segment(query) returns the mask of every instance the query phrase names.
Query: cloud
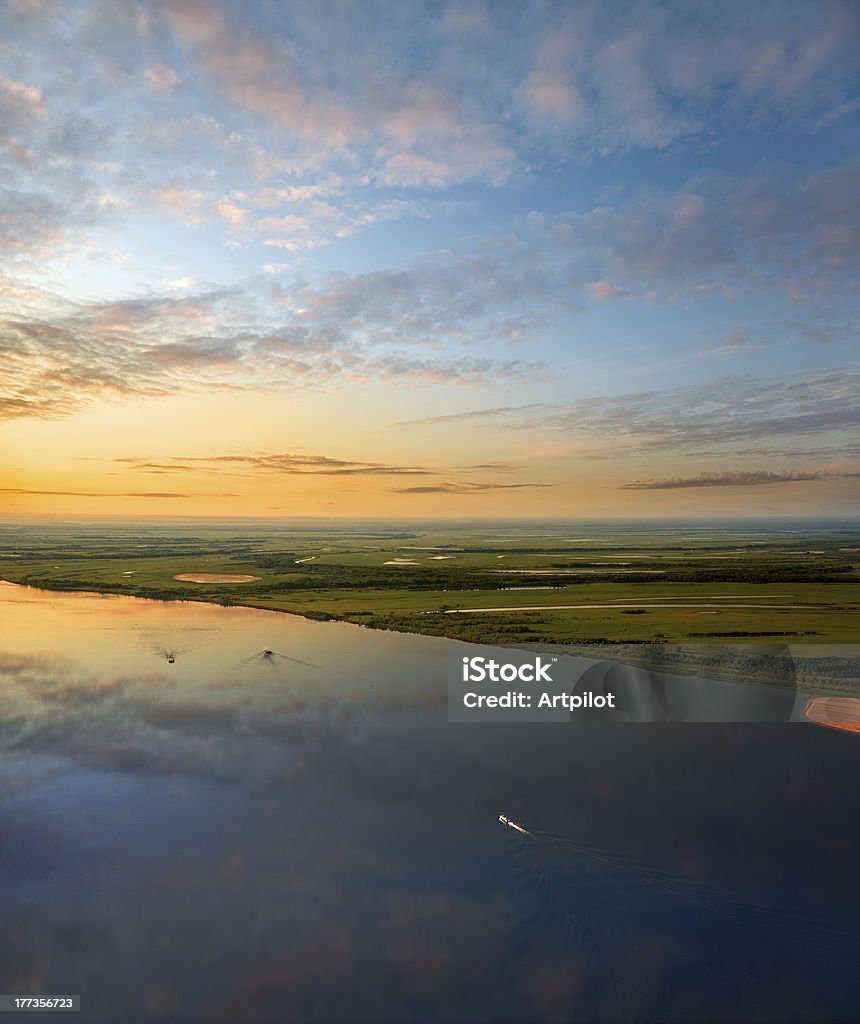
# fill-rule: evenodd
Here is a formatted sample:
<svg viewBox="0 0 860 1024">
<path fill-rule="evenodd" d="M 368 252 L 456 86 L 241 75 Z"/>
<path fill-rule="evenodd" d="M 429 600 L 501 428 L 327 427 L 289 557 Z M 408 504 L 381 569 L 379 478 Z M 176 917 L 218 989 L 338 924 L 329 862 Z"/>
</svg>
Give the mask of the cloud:
<svg viewBox="0 0 860 1024">
<path fill-rule="evenodd" d="M 522 95 L 530 109 L 540 116 L 559 122 L 574 121 L 581 113 L 584 106 L 583 99 L 577 88 L 561 73 L 550 73 L 541 69 L 531 73 L 522 86 Z"/>
<path fill-rule="evenodd" d="M 155 461 L 141 457 L 129 456 L 111 459 L 113 463 L 131 468 L 141 472 L 162 475 L 194 473 L 235 476 L 264 475 L 351 477 L 399 477 L 430 476 L 452 471 L 435 466 L 403 465 L 383 462 L 350 460 L 321 455 L 298 454 L 285 452 L 197 456 L 187 455 Z M 521 483 L 515 484 L 493 483 L 445 483 L 407 488 L 394 493 L 478 493 L 483 491 L 551 486 L 544 484 Z M 452 468 L 454 472 L 479 473 L 518 473 L 524 467 L 498 461 Z"/>
<path fill-rule="evenodd" d="M 316 157 L 348 151 L 353 158 L 386 149 L 380 177 L 408 187 L 435 187 L 466 178 L 496 179 L 524 160 L 535 141 L 558 151 L 616 151 L 633 147 L 659 150 L 688 137 L 703 137 L 728 125 L 758 129 L 792 124 L 813 132 L 826 119 L 842 116 L 851 103 L 858 24 L 851 4 L 805 5 L 788 17 L 778 8 L 710 7 L 694 19 L 678 18 L 669 4 L 623 3 L 605 7 L 549 4 L 539 10 L 489 11 L 467 31 L 452 32 L 453 18 L 407 2 L 398 18 L 363 4 L 339 4 L 337 27 L 325 10 L 293 11 L 288 26 L 270 18 L 266 33 L 232 10 L 190 0 L 175 0 L 165 6 L 166 22 L 201 78 L 213 84 L 227 101 L 299 140 Z"/>
<path fill-rule="evenodd" d="M 860 477 L 860 473 L 835 473 L 822 471 L 790 472 L 775 473 L 770 471 L 726 471 L 704 473 L 692 478 L 672 478 L 661 480 L 637 481 L 623 485 L 621 489 L 628 490 L 653 490 L 695 488 L 719 486 L 756 486 L 770 484 L 817 481 L 826 479 Z"/>
<path fill-rule="evenodd" d="M 302 232 L 307 230 L 308 224 L 304 218 L 294 215 L 279 217 L 267 217 L 257 220 L 255 224 L 255 228 L 265 231 Z"/>
<path fill-rule="evenodd" d="M 294 238 L 290 239 L 278 238 L 266 238 L 263 243 L 266 246 L 283 249 L 292 253 L 299 253 L 313 250 L 319 247 L 322 243 L 314 239 L 306 238 Z"/>
<path fill-rule="evenodd" d="M 855 443 L 847 436 L 831 445 L 803 446 L 797 443 L 776 443 L 772 445 L 757 445 L 753 447 L 745 447 L 733 446 L 732 451 L 733 456 L 745 458 L 749 457 L 756 458 L 779 459 L 794 458 L 802 460 L 816 460 L 830 462 L 848 459 L 860 459 L 860 444 Z M 703 450 L 695 454 L 706 456 L 725 454 L 717 451 Z"/>
<path fill-rule="evenodd" d="M 58 166 L 51 164 L 48 156 L 36 147 L 30 150 L 8 137 L 7 151 L 12 157 L 0 182 L 0 253 L 8 272 L 20 274 L 22 261 L 44 261 L 86 257 L 96 251 L 92 240 L 85 235 L 86 230 L 110 227 L 121 217 L 126 201 L 120 196 L 114 195 L 95 184 L 89 176 L 80 174 L 73 161 L 58 156 Z M 0 127 L 0 156 L 2 152 L 4 135 Z"/>
<path fill-rule="evenodd" d="M 154 464 L 145 460 L 131 457 L 118 458 L 115 462 L 130 464 L 136 468 L 184 471 L 194 467 L 207 469 L 228 465 L 235 465 L 268 473 L 299 475 L 321 475 L 342 476 L 365 475 L 424 475 L 434 471 L 424 467 L 344 460 L 321 455 L 306 455 L 290 453 L 260 453 L 251 455 L 231 454 L 211 456 L 177 456 L 175 460 Z"/>
<path fill-rule="evenodd" d="M 364 368 L 353 374 L 353 380 L 378 379 L 385 383 L 393 384 L 405 382 L 420 385 L 431 383 L 470 387 L 487 384 L 495 380 L 515 380 L 545 374 L 545 367 L 541 364 L 519 360 L 501 360 L 490 358 L 473 358 L 467 357 L 439 359 L 417 357 L 409 353 L 393 352 L 369 361 Z"/>
<path fill-rule="evenodd" d="M 385 295 L 375 300 L 364 282 L 340 278 L 330 290 L 294 289 L 288 306 L 281 303 L 285 292 L 277 285 L 222 288 L 163 294 L 117 301 L 76 303 L 34 288 L 32 298 L 10 314 L 2 316 L 3 343 L 0 350 L 0 418 L 64 416 L 94 401 L 130 395 L 158 396 L 216 388 L 256 388 L 286 392 L 327 381 L 407 383 L 416 387 L 440 383 L 472 387 L 498 379 L 517 379 L 532 374 L 540 365 L 529 361 L 452 355 L 440 347 L 442 325 L 435 329 L 429 319 L 414 338 L 396 330 L 407 295 L 392 295 L 393 309 L 383 322 Z M 420 355 L 399 346 L 423 341 L 429 333 L 433 336 L 432 354 Z M 452 322 L 446 330 L 454 336 L 458 330 Z M 188 284 L 178 278 L 175 287 Z"/>
<path fill-rule="evenodd" d="M 408 494 L 452 494 L 459 495 L 476 494 L 495 491 L 540 488 L 550 487 L 555 485 L 540 483 L 521 483 L 515 484 L 493 483 L 460 483 L 451 482 L 435 485 L 422 485 L 411 487 L 394 489 L 391 493 Z"/>
<path fill-rule="evenodd" d="M 523 237 L 504 236 L 474 241 L 461 252 L 441 251 L 405 269 L 329 275 L 316 280 L 209 290 L 182 297 L 160 296 L 78 306 L 46 300 L 6 320 L 7 360 L 14 360 L 3 406 L 6 415 L 64 413 L 98 391 L 153 394 L 212 385 L 229 365 L 243 371 L 228 386 L 294 387 L 304 380 L 372 380 L 472 385 L 538 375 L 544 368 L 539 361 L 459 355 L 463 343 L 485 346 L 538 342 L 570 327 L 571 318 L 584 312 L 577 293 L 605 300 L 621 294 L 668 297 L 680 288 L 696 301 L 732 290 L 745 295 L 757 288 L 768 294 L 788 280 L 800 280 L 809 293 L 849 294 L 852 248 L 859 237 L 860 172 L 849 167 L 802 176 L 760 177 L 747 181 L 724 175 L 701 176 L 675 192 L 582 214 L 532 215 L 522 224 Z M 8 202 L 23 246 L 38 237 L 41 220 L 43 240 L 62 229 L 64 213 L 42 196 L 29 205 L 10 195 Z M 171 184 L 149 190 L 154 202 L 195 224 L 206 216 L 211 202 L 202 191 Z M 828 321 L 784 321 L 784 327 L 800 340 L 848 337 L 828 312 Z M 267 240 L 298 248 L 315 241 L 301 238 Z M 297 226 L 291 213 L 280 219 L 283 226 Z M 28 373 L 38 385 L 28 388 Z"/>
<path fill-rule="evenodd" d="M 43 102 L 42 90 L 35 86 L 0 75 L 0 101 L 12 119 L 26 122 L 33 118 L 40 118 L 45 116 L 46 112 Z"/>
<path fill-rule="evenodd" d="M 144 472 L 163 474 L 190 472 L 194 472 L 199 468 L 191 465 L 185 465 L 177 462 L 161 463 L 152 462 L 133 458 L 118 458 L 111 461 L 124 464 L 131 464 L 134 469 Z M 102 461 L 100 460 L 89 460 L 92 461 Z"/>
<path fill-rule="evenodd" d="M 189 226 L 195 226 L 201 223 L 206 215 L 205 210 L 207 198 L 202 191 L 175 183 L 169 183 L 162 185 L 152 186 L 148 189 L 147 194 L 149 201 L 160 211 L 174 216 L 181 217 L 184 223 Z"/>
<path fill-rule="evenodd" d="M 519 406 L 498 406 L 402 422 L 399 426 L 454 424 L 464 422 L 514 430 L 566 435 L 593 442 L 593 454 L 616 457 L 621 450 L 631 453 L 666 451 L 682 454 L 720 453 L 752 441 L 792 441 L 793 447 L 800 438 L 834 435 L 830 450 L 840 453 L 855 436 L 860 423 L 856 395 L 860 382 L 860 367 L 850 367 L 777 377 L 726 377 L 703 384 L 610 396 L 596 396 L 568 403 L 532 403 Z"/>
<path fill-rule="evenodd" d="M 331 335 L 346 333 L 365 340 L 431 345 L 468 341 L 474 344 L 536 343 L 571 336 L 573 319 L 587 312 L 591 301 L 600 305 L 622 297 L 642 303 L 708 303 L 715 296 L 739 302 L 752 297 L 782 303 L 785 286 L 792 281 L 812 297 L 827 298 L 829 308 L 809 308 L 806 319 L 781 322 L 791 340 L 815 340 L 817 331 L 838 339 L 832 311 L 852 295 L 854 254 L 860 242 L 860 168 L 846 166 L 810 173 L 763 170 L 747 178 L 725 173 L 699 174 L 674 191 L 643 193 L 613 206 L 598 206 L 584 213 L 546 214 L 535 212 L 515 225 L 516 233 L 473 239 L 458 251 L 439 251 L 405 268 L 352 274 L 334 273 L 312 283 L 301 282 L 280 294 L 276 301 L 295 312 L 294 326 Z M 290 237 L 265 239 L 267 243 L 298 252 L 317 245 L 299 213 L 263 219 L 258 223 L 297 233 Z M 780 326 L 769 314 L 766 327 L 771 334 Z M 725 336 L 739 342 L 743 334 L 737 331 Z"/>
<path fill-rule="evenodd" d="M 509 330 L 518 329 L 521 339 L 536 340 L 549 328 L 564 325 L 584 309 L 570 289 L 567 269 L 552 262 L 538 246 L 528 246 L 513 237 L 485 238 L 465 252 L 440 251 L 404 269 L 371 271 L 357 274 L 331 273 L 316 284 L 300 284 L 282 295 L 281 301 L 290 309 L 301 310 L 299 324 L 321 328 L 328 333 L 348 331 L 351 335 L 400 345 L 406 342 L 430 345 L 468 341 L 490 344 L 510 341 Z"/>
<path fill-rule="evenodd" d="M 624 296 L 625 291 L 608 281 L 600 280 L 586 285 L 587 290 L 593 299 L 598 302 L 604 302 Z"/>
<path fill-rule="evenodd" d="M 532 65 L 519 92 L 527 116 L 544 116 L 563 137 L 555 145 L 589 145 L 603 152 L 637 148 L 661 150 L 682 139 L 706 136 L 733 124 L 758 129 L 780 125 L 802 126 L 813 132 L 822 117 L 840 110 L 853 91 L 849 52 L 860 34 L 856 13 L 848 2 L 817 9 L 812 4 L 796 8 L 792 18 L 783 17 L 780 9 L 719 4 L 703 9 L 701 19 L 681 19 L 671 3 L 620 3 L 608 7 L 586 6 L 554 8 L 538 30 Z"/>
<path fill-rule="evenodd" d="M 336 175 L 330 175 L 321 180 L 301 185 L 286 185 L 279 183 L 275 186 L 268 185 L 256 188 L 250 196 L 250 202 L 257 208 L 273 208 L 285 205 L 304 204 L 317 201 L 322 197 L 337 195 L 342 193 L 343 179 Z"/>
<path fill-rule="evenodd" d="M 217 213 L 232 227 L 240 227 L 244 224 L 247 214 L 246 210 L 227 200 L 223 200 L 216 205 Z"/>
<path fill-rule="evenodd" d="M 0 493 L 24 495 L 45 496 L 100 497 L 125 497 L 138 498 L 181 499 L 204 496 L 209 497 L 236 497 L 236 494 L 218 494 L 194 495 L 171 492 L 99 492 L 77 491 L 47 490 L 40 490 L 25 488 L 0 488 Z"/>
<path fill-rule="evenodd" d="M 491 235 L 464 222 L 487 212 L 476 205 L 459 224 L 467 188 L 439 197 L 439 189 L 469 185 L 541 185 L 580 160 L 598 164 L 605 156 L 777 131 L 814 132 L 851 112 L 856 86 L 857 17 L 853 4 L 801 5 L 788 16 L 778 6 L 707 7 L 694 18 L 678 18 L 672 4 L 433 7 L 412 1 L 391 9 L 360 3 L 282 8 L 171 0 L 140 13 L 133 5 L 82 3 L 71 21 L 43 11 L 39 19 L 10 18 L 0 90 L 4 174 L 0 194 L 0 250 L 15 293 L 3 289 L 0 412 L 3 417 L 58 417 L 102 399 L 245 388 L 287 391 L 334 382 L 476 387 L 542 378 L 549 365 L 578 366 L 583 323 L 638 304 L 760 301 L 760 318 L 781 341 L 816 343 L 849 339 L 860 220 L 860 171 L 855 162 L 812 171 L 762 164 L 749 174 L 703 171 L 665 187 L 623 192 L 567 211 L 558 203 L 505 225 L 503 193 Z M 401 268 L 378 266 L 398 248 L 377 249 L 372 271 L 323 274 L 322 258 L 357 232 L 407 217 L 421 230 L 409 244 L 426 254 L 440 217 L 455 217 L 457 242 Z M 182 247 L 207 255 L 205 269 L 177 259 L 178 276 L 236 281 L 237 267 L 262 265 L 268 278 L 182 296 L 157 292 Z M 753 347 L 725 341 L 725 360 L 751 358 Z M 733 316 L 720 336 L 741 341 L 744 326 Z M 103 235 L 124 230 L 122 253 L 107 248 Z M 790 298 L 794 320 L 763 307 Z M 97 283 L 87 263 L 117 261 Z M 296 255 L 290 269 L 268 259 L 265 251 Z M 67 298 L 47 294 L 45 281 L 62 282 Z M 612 403 L 599 410 L 612 433 Z M 648 415 L 640 400 L 633 406 L 640 425 Z"/>
<path fill-rule="evenodd" d="M 504 462 L 491 462 L 489 463 L 477 464 L 470 466 L 464 468 L 468 471 L 483 471 L 487 470 L 491 471 L 512 472 L 521 470 L 523 466 L 509 464 Z"/>
<path fill-rule="evenodd" d="M 729 446 L 752 440 L 812 436 L 857 431 L 860 415 L 852 395 L 860 382 L 860 367 L 774 378 L 725 378 L 696 386 L 585 400 L 538 418 L 543 426 L 583 436 L 616 438 L 624 442 L 629 450 L 641 452 L 655 450 L 693 451 L 712 446 Z"/>
<path fill-rule="evenodd" d="M 549 408 L 561 408 L 565 406 L 542 403 L 532 403 L 527 405 L 493 407 L 457 413 L 444 414 L 436 416 L 400 421 L 393 423 L 394 427 L 455 423 L 463 421 L 502 418 L 535 410 L 545 410 Z"/>
<path fill-rule="evenodd" d="M 219 85 L 230 100 L 253 113 L 269 119 L 282 128 L 302 136 L 312 135 L 321 143 L 328 135 L 334 144 L 347 129 L 348 113 L 335 102 L 311 98 L 302 87 L 295 58 L 285 40 L 277 37 L 261 37 L 245 26 L 230 26 L 217 8 L 197 0 L 174 0 L 165 5 L 167 20 L 179 40 L 187 45 L 190 55 L 202 73 Z"/>
<path fill-rule="evenodd" d="M 524 225 L 531 230 L 530 247 L 565 264 L 569 277 L 599 303 L 629 293 L 645 299 L 677 299 L 677 293 L 696 299 L 722 294 L 728 297 L 770 292 L 782 294 L 788 289 L 816 297 L 847 295 L 860 241 L 860 166 L 849 164 L 801 174 L 789 169 L 760 168 L 747 176 L 720 172 L 702 172 L 673 191 L 650 190 L 616 205 L 598 206 L 586 212 L 555 215 L 532 213 Z"/>
<path fill-rule="evenodd" d="M 129 202 L 138 188 L 159 208 L 192 225 L 218 211 L 200 209 L 190 191 L 217 201 L 216 180 L 232 206 L 237 189 L 256 199 L 279 197 L 275 205 L 337 197 L 341 231 L 353 231 L 374 201 L 365 190 L 379 186 L 424 192 L 471 181 L 494 185 L 522 181 L 542 169 L 635 149 L 659 151 L 694 139 L 709 144 L 721 134 L 789 129 L 812 133 L 856 112 L 857 14 L 853 3 L 801 4 L 789 14 L 780 6 L 711 5 L 692 18 L 678 17 L 673 5 L 642 0 L 601 6 L 551 3 L 534 8 L 438 9 L 415 1 L 402 4 L 396 18 L 384 7 L 355 2 L 284 11 L 193 0 L 170 0 L 141 13 L 132 6 L 81 2 L 72 21 L 42 12 L 38 21 L 9 17 L 0 98 L 9 128 L 0 143 L 42 180 L 39 192 L 57 199 L 74 180 L 96 175 Z"/>
<path fill-rule="evenodd" d="M 143 74 L 148 84 L 153 88 L 157 90 L 168 91 L 173 89 L 181 83 L 182 79 L 174 70 L 164 65 L 145 67 Z"/>
<path fill-rule="evenodd" d="M 386 185 L 400 187 L 423 187 L 440 188 L 448 184 L 453 175 L 450 165 L 421 155 L 407 152 L 401 152 L 386 159 L 379 176 Z"/>
</svg>

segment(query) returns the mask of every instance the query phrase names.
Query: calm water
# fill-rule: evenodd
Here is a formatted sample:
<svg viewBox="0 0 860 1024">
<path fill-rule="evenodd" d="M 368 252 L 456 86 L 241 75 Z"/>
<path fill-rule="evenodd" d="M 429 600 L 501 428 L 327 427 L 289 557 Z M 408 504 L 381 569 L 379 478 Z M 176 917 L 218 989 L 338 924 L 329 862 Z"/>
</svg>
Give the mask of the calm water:
<svg viewBox="0 0 860 1024">
<path fill-rule="evenodd" d="M 83 1021 L 354 1021 L 691 1019 L 726 1020 L 849 1020 L 857 1012 L 858 918 L 856 781 L 860 743 L 854 736 L 809 725 L 449 725 L 445 690 L 447 642 L 246 610 L 85 595 L 57 595 L 0 585 L 0 993 L 80 993 Z M 534 833 L 524 837 L 497 822 L 503 812 Z"/>
</svg>

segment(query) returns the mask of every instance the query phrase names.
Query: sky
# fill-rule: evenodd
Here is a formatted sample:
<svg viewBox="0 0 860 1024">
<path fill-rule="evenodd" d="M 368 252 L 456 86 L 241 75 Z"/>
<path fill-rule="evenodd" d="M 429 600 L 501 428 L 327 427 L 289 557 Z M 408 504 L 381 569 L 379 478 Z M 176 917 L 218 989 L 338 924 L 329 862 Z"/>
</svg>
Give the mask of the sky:
<svg viewBox="0 0 860 1024">
<path fill-rule="evenodd" d="M 7 0 L 0 10 L 0 514 L 531 517 L 856 515 L 860 493 L 860 367 L 857 328 L 860 245 L 860 4 L 835 0 L 696 3 L 619 2 L 251 2 Z"/>
</svg>

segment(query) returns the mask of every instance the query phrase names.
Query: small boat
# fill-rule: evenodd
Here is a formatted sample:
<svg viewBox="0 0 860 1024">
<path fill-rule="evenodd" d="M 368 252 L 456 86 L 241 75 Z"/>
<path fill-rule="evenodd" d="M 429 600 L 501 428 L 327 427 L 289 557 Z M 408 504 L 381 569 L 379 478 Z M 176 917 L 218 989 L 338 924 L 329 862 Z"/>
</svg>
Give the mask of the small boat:
<svg viewBox="0 0 860 1024">
<path fill-rule="evenodd" d="M 173 664 L 175 662 L 175 658 L 173 654 L 168 654 L 167 657 L 167 661 L 169 664 Z"/>
<path fill-rule="evenodd" d="M 499 819 L 500 822 L 525 835 L 529 834 L 527 830 L 523 827 L 505 816 L 500 814 Z"/>
<path fill-rule="evenodd" d="M 273 651 L 268 649 L 264 649 L 263 654 L 263 656 L 271 656 L 273 653 Z"/>
</svg>

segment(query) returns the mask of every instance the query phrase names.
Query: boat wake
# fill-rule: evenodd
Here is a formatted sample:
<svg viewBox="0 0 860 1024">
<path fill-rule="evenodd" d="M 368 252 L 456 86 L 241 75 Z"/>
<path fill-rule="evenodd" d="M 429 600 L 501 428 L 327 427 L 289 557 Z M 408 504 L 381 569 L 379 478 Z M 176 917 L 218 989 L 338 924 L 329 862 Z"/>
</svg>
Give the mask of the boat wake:
<svg viewBox="0 0 860 1024">
<path fill-rule="evenodd" d="M 249 656 L 237 663 L 236 667 L 259 666 L 264 665 L 273 670 L 277 669 L 282 662 L 286 662 L 319 671 L 333 674 L 346 676 L 348 674 L 339 670 L 286 655 L 273 650 L 267 649 Z"/>
<path fill-rule="evenodd" d="M 547 866 L 540 852 L 553 848 L 569 851 L 572 857 L 589 859 L 639 882 L 653 891 L 669 897 L 677 897 L 701 910 L 764 932 L 781 940 L 789 939 L 808 951 L 831 957 L 835 955 L 855 959 L 860 955 L 860 932 L 851 922 L 837 923 L 823 920 L 813 912 L 789 902 L 765 901 L 754 895 L 729 886 L 680 878 L 654 864 L 618 850 L 568 838 L 538 829 L 530 829 L 501 814 L 498 821 L 525 837 L 519 844 L 522 853 L 532 857 L 532 868 L 541 874 L 543 884 L 547 883 Z"/>
</svg>

